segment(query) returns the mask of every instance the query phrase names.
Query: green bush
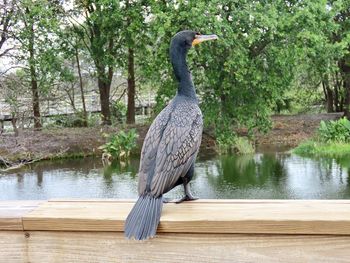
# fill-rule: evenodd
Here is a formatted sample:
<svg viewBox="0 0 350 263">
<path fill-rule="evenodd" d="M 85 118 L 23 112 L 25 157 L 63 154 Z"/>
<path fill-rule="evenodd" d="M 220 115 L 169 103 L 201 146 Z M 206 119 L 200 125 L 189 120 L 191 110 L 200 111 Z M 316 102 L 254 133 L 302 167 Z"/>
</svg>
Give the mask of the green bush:
<svg viewBox="0 0 350 263">
<path fill-rule="evenodd" d="M 98 148 L 103 150 L 103 158 L 108 160 L 113 159 L 123 160 L 127 159 L 130 155 L 131 150 L 135 147 L 136 147 L 136 142 L 138 135 L 135 129 L 130 130 L 126 132 L 121 130 L 118 134 L 114 134 L 110 136 L 109 135 L 108 142 L 105 144 Z"/>
<path fill-rule="evenodd" d="M 348 143 L 324 143 L 310 140 L 302 143 L 292 150 L 292 152 L 301 156 L 315 156 L 336 157 L 349 156 L 350 154 L 350 144 Z"/>
<path fill-rule="evenodd" d="M 249 140 L 247 138 L 243 137 L 238 137 L 233 134 L 227 135 L 229 134 L 226 134 L 218 136 L 216 140 L 218 144 L 220 153 L 229 153 L 233 152 L 239 154 L 250 154 L 255 152 L 255 150 L 253 146 Z"/>
<path fill-rule="evenodd" d="M 59 115 L 52 117 L 53 122 L 51 126 L 62 127 L 83 127 L 84 125 L 84 120 L 82 114 L 78 113 L 70 115 Z"/>
<path fill-rule="evenodd" d="M 242 137 L 238 137 L 237 139 L 236 137 L 234 148 L 236 153 L 243 154 L 251 154 L 255 152 L 255 150 L 253 146 L 250 141 L 246 138 Z"/>
<path fill-rule="evenodd" d="M 319 141 L 327 143 L 332 142 L 345 143 L 349 143 L 350 141 L 350 121 L 345 118 L 343 118 L 338 120 L 325 122 L 326 121 L 321 121 L 320 126 L 318 130 L 318 137 Z"/>
<path fill-rule="evenodd" d="M 111 105 L 111 114 L 113 119 L 117 122 L 122 123 L 125 119 L 127 111 L 127 107 L 123 102 L 117 101 L 118 102 L 113 102 Z"/>
<path fill-rule="evenodd" d="M 317 136 L 315 139 L 304 142 L 297 146 L 293 151 L 295 153 L 304 156 L 322 156 L 333 157 L 346 156 L 350 154 L 350 121 L 344 118 L 338 120 L 325 122 L 326 121 L 321 121 L 320 126 L 318 129 Z"/>
</svg>

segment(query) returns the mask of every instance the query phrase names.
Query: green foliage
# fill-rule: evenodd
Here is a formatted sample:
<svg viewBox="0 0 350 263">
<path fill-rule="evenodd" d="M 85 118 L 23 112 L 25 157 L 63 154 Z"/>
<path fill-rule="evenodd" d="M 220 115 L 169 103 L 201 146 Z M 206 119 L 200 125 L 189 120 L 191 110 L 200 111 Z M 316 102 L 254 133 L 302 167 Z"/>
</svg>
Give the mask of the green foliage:
<svg viewBox="0 0 350 263">
<path fill-rule="evenodd" d="M 103 150 L 103 158 L 110 159 L 115 159 L 122 160 L 127 159 L 130 155 L 131 150 L 135 147 L 136 147 L 136 142 L 138 135 L 135 129 L 130 130 L 126 132 L 121 130 L 118 134 L 114 134 L 108 137 L 108 142 L 98 148 Z"/>
<path fill-rule="evenodd" d="M 326 121 L 321 121 L 320 126 L 318 130 L 318 139 L 322 142 L 328 143 L 332 142 L 339 143 L 350 143 L 350 121 L 345 118 L 343 118 L 338 120 L 325 122 Z"/>
<path fill-rule="evenodd" d="M 216 137 L 216 141 L 219 147 L 220 154 L 221 153 L 226 153 L 231 152 L 234 146 L 236 137 L 236 134 L 232 133 L 218 133 L 220 134 Z"/>
<path fill-rule="evenodd" d="M 120 123 L 124 122 L 127 110 L 127 109 L 126 105 L 122 102 L 121 101 L 117 101 L 117 102 L 112 103 L 111 110 L 111 114 L 114 119 L 119 123 Z"/>
<path fill-rule="evenodd" d="M 87 123 L 89 127 L 98 126 L 100 122 L 100 118 L 101 119 L 99 114 L 97 113 L 89 113 L 87 116 Z"/>
<path fill-rule="evenodd" d="M 296 2 L 282 1 L 250 1 L 246 0 L 234 1 L 180 1 L 176 4 L 160 5 L 156 3 L 152 10 L 157 14 L 151 24 L 152 39 L 157 39 L 157 50 L 152 47 L 144 70 L 149 78 L 159 89 L 157 101 L 160 105 L 164 105 L 176 92 L 176 87 L 171 77 L 172 71 L 168 57 L 169 39 L 178 31 L 184 29 L 193 29 L 205 33 L 216 33 L 219 37 L 218 41 L 202 44 L 189 52 L 189 64 L 192 68 L 193 78 L 199 95 L 202 100 L 201 105 L 205 119 L 205 124 L 214 127 L 217 138 L 222 133 L 229 133 L 234 127 L 241 126 L 247 127 L 251 134 L 254 129 L 265 131 L 271 127 L 270 116 L 276 104 L 292 99 L 285 96 L 286 92 L 291 88 L 302 71 L 299 65 L 304 65 L 305 59 L 314 54 L 320 55 L 321 46 L 329 48 L 323 35 L 325 23 L 332 29 L 333 25 L 332 18 L 335 13 L 327 11 L 325 1 Z M 330 51 L 326 58 L 322 58 L 324 63 L 333 58 L 335 51 Z"/>
<path fill-rule="evenodd" d="M 318 113 L 324 110 L 323 101 L 323 97 L 324 95 L 321 90 L 317 88 L 315 89 L 306 89 L 305 86 L 301 86 L 291 88 L 286 94 L 287 99 L 290 103 L 289 108 L 287 113 L 297 114 L 304 113 Z"/>
<path fill-rule="evenodd" d="M 85 127 L 85 122 L 84 113 L 82 112 L 76 112 L 76 113 L 68 115 L 58 115 L 50 118 L 47 125 L 46 124 L 46 128 L 55 127 L 64 127 L 68 128 L 81 127 Z M 88 126 L 93 127 L 93 126 L 97 126 L 99 123 L 99 114 L 97 114 L 90 113 L 87 117 Z"/>
<path fill-rule="evenodd" d="M 234 134 L 228 134 L 220 133 L 219 137 L 216 139 L 219 147 L 219 150 L 221 154 L 234 152 L 235 153 L 244 155 L 247 154 L 251 154 L 255 152 L 255 150 L 252 144 L 247 138 L 243 137 L 238 137 Z"/>
<path fill-rule="evenodd" d="M 342 86 L 350 75 L 339 67 L 349 65 L 350 35 L 348 14 L 350 0 L 252 1 L 247 0 L 147 1 L 77 0 L 69 6 L 63 1 L 36 0 L 18 0 L 16 4 L 16 13 L 11 33 L 16 41 L 14 56 L 17 64 L 22 65 L 27 76 L 25 81 L 28 88 L 31 80 L 37 80 L 40 100 L 54 87 L 62 87 L 61 82 L 77 82 L 77 76 L 66 68 L 76 54 L 83 54 L 90 74 L 98 79 L 99 91 L 104 99 L 101 104 L 109 103 L 109 88 L 115 71 L 121 72 L 126 79 L 128 55 L 132 49 L 135 60 L 135 72 L 138 86 L 148 86 L 158 91 L 156 112 L 160 111 L 177 91 L 168 57 L 170 38 L 180 30 L 191 29 L 204 33 L 216 33 L 220 40 L 201 44 L 189 52 L 189 62 L 205 119 L 205 126 L 214 128 L 216 135 L 223 145 L 232 145 L 231 131 L 237 127 L 245 126 L 251 135 L 254 130 L 267 131 L 271 126 L 270 115 L 274 112 L 305 112 L 324 102 L 326 87 L 332 90 L 339 103 L 345 104 L 345 97 L 348 91 Z M 117 104 L 112 109 L 119 120 L 124 112 Z M 36 71 L 29 72 L 30 67 Z"/>
<path fill-rule="evenodd" d="M 58 127 L 84 127 L 84 118 L 83 113 L 79 112 L 75 114 L 65 115 L 58 115 L 51 118 L 52 121 L 53 119 L 53 123 L 49 124 L 49 126 Z"/>
<path fill-rule="evenodd" d="M 246 138 L 242 137 L 238 137 L 235 141 L 235 151 L 239 154 L 250 154 L 255 153 L 255 150 L 253 146 L 250 141 Z"/>
<path fill-rule="evenodd" d="M 26 74 L 37 81 L 41 93 L 47 93 L 52 87 L 55 80 L 66 74 L 62 61 L 59 57 L 58 34 L 60 23 L 60 18 L 62 14 L 60 11 L 59 4 L 48 0 L 40 0 L 36 1 L 26 0 L 20 0 L 18 3 L 18 10 L 16 14 L 17 23 L 15 25 L 13 29 L 19 44 L 18 49 L 20 51 L 15 54 L 16 60 L 25 64 L 24 71 Z M 33 70 L 29 70 L 31 66 Z"/>
<path fill-rule="evenodd" d="M 338 120 L 325 122 L 326 121 L 321 121 L 318 131 L 316 139 L 307 141 L 297 146 L 293 151 L 295 153 L 300 155 L 311 156 L 323 156 L 336 157 L 348 155 L 350 154 L 350 121 L 344 118 Z"/>
<path fill-rule="evenodd" d="M 299 145 L 294 149 L 291 151 L 294 153 L 303 156 L 317 156 L 332 157 L 336 157 L 349 156 L 350 154 L 350 144 L 348 143 L 341 143 L 337 142 L 329 143 L 324 143 L 316 141 L 311 140 L 303 143 Z"/>
</svg>

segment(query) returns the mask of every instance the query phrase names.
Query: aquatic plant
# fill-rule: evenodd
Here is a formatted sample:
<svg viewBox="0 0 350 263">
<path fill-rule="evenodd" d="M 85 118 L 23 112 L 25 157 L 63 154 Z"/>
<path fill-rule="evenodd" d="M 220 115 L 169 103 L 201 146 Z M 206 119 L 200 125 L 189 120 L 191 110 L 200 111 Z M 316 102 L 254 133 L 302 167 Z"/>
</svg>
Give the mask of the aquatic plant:
<svg viewBox="0 0 350 263">
<path fill-rule="evenodd" d="M 136 147 L 136 141 L 138 137 L 138 135 L 135 129 L 131 129 L 128 131 L 123 131 L 123 130 L 116 134 L 109 135 L 105 135 L 108 137 L 108 142 L 98 148 L 102 149 L 103 153 L 102 158 L 104 162 L 109 161 L 114 159 L 123 160 L 127 159 L 130 155 L 131 150 L 135 147 Z"/>
</svg>

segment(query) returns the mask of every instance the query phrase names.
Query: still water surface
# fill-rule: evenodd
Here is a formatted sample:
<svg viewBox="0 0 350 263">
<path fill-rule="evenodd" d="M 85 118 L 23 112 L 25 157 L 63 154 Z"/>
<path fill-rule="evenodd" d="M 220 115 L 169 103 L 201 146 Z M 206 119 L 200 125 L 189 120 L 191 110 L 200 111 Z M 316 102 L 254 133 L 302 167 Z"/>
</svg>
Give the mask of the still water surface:
<svg viewBox="0 0 350 263">
<path fill-rule="evenodd" d="M 322 158 L 314 159 L 300 157 L 292 154 L 279 152 L 271 153 L 257 153 L 253 155 L 239 156 L 234 155 L 222 156 L 200 157 L 196 164 L 195 180 L 191 183 L 193 194 L 201 198 L 276 199 L 350 199 L 350 157 L 341 159 Z M 5 174 L 0 174 L 0 200 L 19 199 L 81 198 L 137 198 L 137 179 L 138 159 L 133 159 L 126 165 L 115 164 L 110 167 L 104 168 L 100 159 L 86 158 L 82 159 L 42 162 L 29 166 L 22 170 Z M 182 187 L 178 187 L 165 195 L 170 198 L 180 198 L 183 193 Z"/>
</svg>

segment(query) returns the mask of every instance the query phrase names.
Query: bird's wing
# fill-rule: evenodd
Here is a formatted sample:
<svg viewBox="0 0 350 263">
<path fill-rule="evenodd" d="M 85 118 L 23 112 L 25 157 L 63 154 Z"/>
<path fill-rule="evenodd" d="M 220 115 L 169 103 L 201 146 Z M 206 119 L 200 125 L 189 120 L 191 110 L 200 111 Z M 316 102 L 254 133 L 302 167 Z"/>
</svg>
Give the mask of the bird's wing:
<svg viewBox="0 0 350 263">
<path fill-rule="evenodd" d="M 196 158 L 201 141 L 203 123 L 202 122 L 202 114 L 197 104 L 191 103 L 186 100 L 176 104 L 176 108 L 170 113 L 168 121 L 158 145 L 154 170 L 154 173 L 151 179 L 150 186 L 151 193 L 155 196 L 158 196 L 172 189 L 180 177 L 185 175 Z"/>
<path fill-rule="evenodd" d="M 141 153 L 140 164 L 138 175 L 139 180 L 138 187 L 138 191 L 140 195 L 146 191 L 147 181 L 149 176 L 153 175 L 155 170 L 157 153 L 160 142 L 163 136 L 164 131 L 170 118 L 170 115 L 173 109 L 172 102 L 168 106 L 163 109 L 155 119 L 149 129 L 144 140 L 144 141 Z"/>
</svg>

